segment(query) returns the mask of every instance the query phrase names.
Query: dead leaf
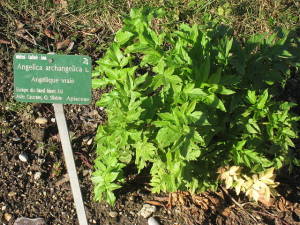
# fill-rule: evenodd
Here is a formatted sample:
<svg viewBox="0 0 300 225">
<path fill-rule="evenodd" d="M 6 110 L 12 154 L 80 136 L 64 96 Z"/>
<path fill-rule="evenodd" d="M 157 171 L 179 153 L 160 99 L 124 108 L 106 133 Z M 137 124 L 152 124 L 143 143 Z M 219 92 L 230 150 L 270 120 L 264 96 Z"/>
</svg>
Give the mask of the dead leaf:
<svg viewBox="0 0 300 225">
<path fill-rule="evenodd" d="M 165 205 L 157 201 L 149 200 L 150 201 L 145 201 L 145 203 L 152 205 L 165 207 Z"/>
<path fill-rule="evenodd" d="M 55 43 L 57 44 L 56 45 L 57 50 L 59 50 L 65 48 L 66 48 L 70 45 L 71 41 L 68 39 L 65 40 L 60 42 Z"/>
<path fill-rule="evenodd" d="M 22 37 L 26 32 L 26 30 L 24 29 L 18 29 L 15 33 L 17 36 Z"/>
<path fill-rule="evenodd" d="M 4 40 L 0 39 L 0 44 L 12 44 L 8 41 Z"/>
<path fill-rule="evenodd" d="M 208 209 L 210 204 L 208 199 L 205 197 L 193 195 L 192 197 L 193 203 L 199 207 L 204 210 L 207 210 Z"/>
<path fill-rule="evenodd" d="M 282 196 L 276 203 L 277 208 L 281 211 L 286 211 L 286 201 Z"/>
<path fill-rule="evenodd" d="M 167 202 L 168 201 L 168 197 L 164 196 L 165 197 L 155 196 L 154 195 L 154 199 L 158 201 L 163 201 Z"/>
<path fill-rule="evenodd" d="M 269 207 L 273 205 L 274 203 L 274 198 L 266 197 L 264 192 L 260 191 L 259 194 L 258 201 L 265 205 L 265 206 Z"/>
<path fill-rule="evenodd" d="M 75 43 L 72 41 L 71 41 L 67 49 L 65 50 L 67 51 L 71 51 L 73 48 Z"/>
<path fill-rule="evenodd" d="M 211 196 L 207 198 L 211 201 L 212 204 L 213 202 L 213 205 L 218 206 L 220 205 L 220 199 L 219 199 Z"/>
<path fill-rule="evenodd" d="M 65 0 L 56 0 L 53 2 L 61 7 L 61 8 L 66 9 L 67 9 L 68 5 L 68 2 Z"/>
<path fill-rule="evenodd" d="M 218 197 L 224 201 L 225 201 L 225 199 L 224 192 L 220 191 L 219 192 L 215 192 L 215 193 Z"/>
<path fill-rule="evenodd" d="M 17 30 L 23 29 L 24 25 L 24 24 L 19 21 L 15 19 L 15 25 L 16 23 Z"/>
<path fill-rule="evenodd" d="M 300 208 L 299 210 L 298 208 L 294 210 L 294 212 L 300 219 Z"/>
<path fill-rule="evenodd" d="M 40 125 L 43 125 L 47 123 L 48 122 L 46 118 L 42 117 L 40 117 L 36 119 L 35 122 L 36 123 Z"/>
<path fill-rule="evenodd" d="M 172 197 L 172 193 L 169 193 L 169 197 L 168 201 L 167 208 L 171 209 L 172 207 L 173 200 Z"/>
<path fill-rule="evenodd" d="M 15 34 L 16 36 L 20 37 L 34 45 L 37 45 L 37 43 L 33 35 L 29 33 L 26 29 L 20 29 L 16 31 Z"/>
<path fill-rule="evenodd" d="M 68 174 L 66 174 L 62 177 L 64 178 L 62 178 L 55 183 L 55 186 L 60 186 L 65 183 L 69 181 L 69 177 Z"/>
<path fill-rule="evenodd" d="M 45 29 L 44 32 L 44 33 L 48 38 L 55 39 L 54 33 L 50 30 L 49 29 Z"/>
<path fill-rule="evenodd" d="M 185 203 L 184 196 L 179 194 L 178 196 L 178 200 L 181 205 L 185 205 Z"/>
<path fill-rule="evenodd" d="M 220 212 L 222 216 L 227 217 L 229 217 L 231 213 L 231 207 L 228 207 L 226 208 Z"/>
<path fill-rule="evenodd" d="M 217 216 L 216 220 L 216 224 L 221 225 L 226 224 L 223 222 L 225 222 L 223 218 L 221 216 Z"/>
</svg>

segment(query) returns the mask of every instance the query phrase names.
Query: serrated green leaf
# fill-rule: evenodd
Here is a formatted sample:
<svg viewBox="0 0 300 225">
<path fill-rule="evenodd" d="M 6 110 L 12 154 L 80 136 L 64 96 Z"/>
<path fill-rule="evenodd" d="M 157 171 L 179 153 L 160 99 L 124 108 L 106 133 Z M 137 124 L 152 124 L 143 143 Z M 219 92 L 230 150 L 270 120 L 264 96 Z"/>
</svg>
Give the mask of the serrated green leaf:
<svg viewBox="0 0 300 225">
<path fill-rule="evenodd" d="M 217 90 L 214 92 L 217 93 L 224 95 L 231 95 L 237 92 L 234 91 L 226 88 L 227 87 L 221 86 L 219 85 Z"/>
<path fill-rule="evenodd" d="M 255 91 L 252 91 L 248 90 L 247 95 L 247 97 L 246 97 L 249 101 L 251 104 L 255 104 L 257 99 Z"/>
<path fill-rule="evenodd" d="M 172 129 L 168 128 L 170 127 L 164 127 L 166 128 L 161 128 L 158 132 L 156 138 L 157 141 L 159 146 L 162 148 L 169 146 L 179 139 L 181 135 L 178 130 L 177 132 Z"/>
<path fill-rule="evenodd" d="M 296 138 L 297 136 L 297 134 L 292 130 L 291 129 L 286 127 L 287 128 L 284 128 L 282 132 L 292 138 Z"/>
<path fill-rule="evenodd" d="M 157 53 L 153 55 L 158 55 L 160 54 L 156 51 L 150 46 L 146 44 L 136 43 L 133 44 L 129 46 L 125 49 L 125 54 L 134 53 L 139 53 L 150 54 Z"/>
<path fill-rule="evenodd" d="M 208 83 L 213 84 L 219 84 L 219 83 L 221 79 L 221 68 L 219 68 L 217 72 L 213 73 L 208 80 Z"/>
<path fill-rule="evenodd" d="M 170 121 L 174 121 L 174 115 L 170 113 L 159 113 L 158 116 L 163 120 Z"/>
<path fill-rule="evenodd" d="M 201 101 L 210 106 L 221 110 L 222 111 L 226 112 L 226 109 L 223 102 L 215 95 L 213 94 L 211 94 L 205 97 L 206 98 L 201 99 Z"/>
<path fill-rule="evenodd" d="M 247 142 L 246 140 L 244 140 L 237 142 L 237 144 L 235 146 L 236 149 L 240 151 L 241 151 Z"/>
<path fill-rule="evenodd" d="M 199 68 L 197 67 L 196 66 L 197 70 L 195 76 L 196 74 L 196 80 L 195 84 L 197 88 L 198 87 L 204 82 L 207 82 L 208 76 L 209 78 L 211 64 L 210 63 L 210 57 L 208 57 L 203 61 L 205 62 L 201 64 Z"/>
<path fill-rule="evenodd" d="M 150 162 L 152 162 L 155 156 L 156 151 L 156 147 L 153 144 L 146 141 L 142 141 L 144 142 L 139 142 L 133 145 L 136 150 L 136 158 L 135 162 L 139 171 L 139 172 L 144 168 L 145 168 L 147 164 L 145 163 Z"/>
<path fill-rule="evenodd" d="M 128 31 L 119 30 L 116 34 L 115 39 L 116 42 L 120 45 L 122 45 L 129 41 L 131 38 L 132 36 L 133 38 L 134 34 Z"/>
<path fill-rule="evenodd" d="M 160 59 L 161 61 L 161 55 L 155 54 L 148 54 L 144 56 L 143 56 L 141 64 L 143 66 L 147 64 L 155 66 L 153 65 L 156 65 L 159 61 Z"/>
<path fill-rule="evenodd" d="M 286 144 L 291 147 L 295 147 L 295 145 L 292 140 L 288 137 L 286 137 L 285 140 Z"/>
<path fill-rule="evenodd" d="M 226 45 L 226 58 L 228 56 L 230 51 L 232 47 L 233 42 L 233 38 L 229 39 L 231 40 L 227 40 Z"/>
<path fill-rule="evenodd" d="M 113 171 L 110 172 L 105 174 L 104 179 L 105 183 L 109 183 L 115 181 L 119 174 L 118 172 L 111 172 Z"/>
<path fill-rule="evenodd" d="M 112 206 L 113 206 L 116 200 L 116 198 L 113 192 L 108 190 L 107 189 L 106 194 L 107 199 L 106 199 L 108 203 Z"/>
<path fill-rule="evenodd" d="M 94 172 L 91 179 L 94 184 L 97 185 L 104 185 L 104 179 L 102 175 L 102 171 L 101 171 L 97 170 L 99 171 Z"/>
<path fill-rule="evenodd" d="M 111 47 L 110 52 L 109 51 L 111 59 L 117 62 L 119 63 L 117 64 L 120 64 L 122 59 L 124 56 L 119 47 L 117 44 L 113 44 Z"/>
<path fill-rule="evenodd" d="M 114 80 L 104 79 L 93 79 L 92 82 L 92 88 L 94 89 L 98 88 L 102 88 L 110 84 L 114 84 L 115 82 Z"/>
<path fill-rule="evenodd" d="M 251 125 L 253 124 L 246 124 L 245 126 L 248 132 L 252 134 L 256 134 L 259 132 Z"/>
<path fill-rule="evenodd" d="M 269 96 L 268 92 L 267 88 L 259 98 L 257 102 L 257 107 L 258 109 L 262 109 L 264 108 Z"/>
<path fill-rule="evenodd" d="M 201 98 L 201 99 L 206 97 L 208 96 L 208 92 L 207 94 L 203 89 L 197 88 L 192 88 L 194 89 L 183 90 L 184 94 L 185 94 L 191 98 L 193 99 L 197 98 L 197 99 Z"/>
</svg>

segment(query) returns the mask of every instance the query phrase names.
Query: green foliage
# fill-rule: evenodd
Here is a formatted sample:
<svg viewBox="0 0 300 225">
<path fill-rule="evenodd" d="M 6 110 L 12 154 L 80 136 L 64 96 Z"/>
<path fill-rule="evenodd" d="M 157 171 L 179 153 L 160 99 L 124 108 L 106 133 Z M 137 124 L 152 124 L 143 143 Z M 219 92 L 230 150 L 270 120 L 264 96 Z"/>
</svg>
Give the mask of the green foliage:
<svg viewBox="0 0 300 225">
<path fill-rule="evenodd" d="M 212 24 L 204 26 L 181 24 L 171 32 L 164 32 L 159 20 L 165 16 L 164 10 L 144 8 L 131 10 L 129 17 L 125 18 L 123 28 L 116 33 L 115 40 L 102 58 L 97 61 L 98 66 L 94 70 L 93 88 L 111 87 L 111 91 L 102 95 L 97 105 L 105 108 L 108 115 L 108 121 L 99 127 L 96 137 L 97 150 L 93 179 L 96 200 L 105 200 L 112 204 L 115 200 L 114 190 L 118 189 L 125 180 L 123 168 L 133 162 L 140 173 L 145 167 L 150 167 L 152 192 L 172 192 L 178 190 L 186 190 L 197 192 L 216 188 L 218 184 L 217 175 L 218 168 L 228 165 L 240 166 L 250 173 L 258 173 L 272 167 L 279 168 L 288 162 L 294 146 L 292 139 L 297 137 L 296 121 L 300 120 L 289 112 L 294 103 L 275 101 L 276 96 L 290 74 L 290 65 L 299 66 L 299 56 L 297 52 L 297 40 L 286 31 L 269 36 L 257 35 L 246 41 L 243 45 L 236 41 L 228 28 Z"/>
</svg>

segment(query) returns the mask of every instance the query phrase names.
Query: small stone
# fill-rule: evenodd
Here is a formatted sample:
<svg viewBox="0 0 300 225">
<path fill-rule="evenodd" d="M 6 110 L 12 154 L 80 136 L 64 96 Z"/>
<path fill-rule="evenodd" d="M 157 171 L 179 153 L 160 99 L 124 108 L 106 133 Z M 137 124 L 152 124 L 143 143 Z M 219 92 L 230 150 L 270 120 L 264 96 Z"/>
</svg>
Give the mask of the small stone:
<svg viewBox="0 0 300 225">
<path fill-rule="evenodd" d="M 71 131 L 69 133 L 70 139 L 73 139 L 75 137 L 75 133 Z"/>
<path fill-rule="evenodd" d="M 34 175 L 34 180 L 39 180 L 42 174 L 41 172 L 36 172 Z"/>
<path fill-rule="evenodd" d="M 297 207 L 294 211 L 294 212 L 297 216 L 299 220 L 300 218 L 300 209 L 297 209 Z"/>
<path fill-rule="evenodd" d="M 90 170 L 83 170 L 82 174 L 83 176 L 84 177 L 85 177 L 90 174 Z"/>
<path fill-rule="evenodd" d="M 140 214 L 143 218 L 147 218 L 150 217 L 155 211 L 156 213 L 156 207 L 152 205 L 148 204 L 144 204 L 142 208 L 139 212 L 139 216 Z"/>
<path fill-rule="evenodd" d="M 92 144 L 93 139 L 92 138 L 88 140 L 87 143 L 88 146 Z"/>
<path fill-rule="evenodd" d="M 43 147 L 38 147 L 34 152 L 35 154 L 40 155 L 43 151 Z"/>
<path fill-rule="evenodd" d="M 114 218 L 118 216 L 118 212 L 114 211 L 110 211 L 109 214 L 110 217 Z"/>
<path fill-rule="evenodd" d="M 21 140 L 19 137 L 14 137 L 11 139 L 15 142 L 17 142 Z"/>
<path fill-rule="evenodd" d="M 46 118 L 42 117 L 40 117 L 36 119 L 35 122 L 36 123 L 40 125 L 43 125 L 47 123 L 48 122 Z"/>
<path fill-rule="evenodd" d="M 131 201 L 135 201 L 136 197 L 134 195 L 130 195 L 132 196 L 129 196 L 129 200 Z"/>
<path fill-rule="evenodd" d="M 12 215 L 9 213 L 5 213 L 4 215 L 4 219 L 8 222 L 12 219 Z"/>
<path fill-rule="evenodd" d="M 99 115 L 98 111 L 94 109 L 91 113 L 91 115 L 96 116 L 97 116 Z"/>
<path fill-rule="evenodd" d="M 13 225 L 46 225 L 46 224 L 43 218 L 39 218 L 31 219 L 25 217 L 21 217 L 17 219 Z"/>
<path fill-rule="evenodd" d="M 150 217 L 148 220 L 148 225 L 160 225 L 157 220 L 153 217 Z"/>
<path fill-rule="evenodd" d="M 16 195 L 16 194 L 17 193 L 12 191 L 8 193 L 8 197 L 12 197 Z"/>
<path fill-rule="evenodd" d="M 55 123 L 56 121 L 56 119 L 55 118 L 51 118 L 51 122 Z"/>
<path fill-rule="evenodd" d="M 23 162 L 28 162 L 28 157 L 26 153 L 22 153 L 20 154 L 19 155 L 19 159 Z"/>
<path fill-rule="evenodd" d="M 5 206 L 7 205 L 3 205 L 1 208 L 2 211 L 5 211 L 7 207 Z"/>
</svg>

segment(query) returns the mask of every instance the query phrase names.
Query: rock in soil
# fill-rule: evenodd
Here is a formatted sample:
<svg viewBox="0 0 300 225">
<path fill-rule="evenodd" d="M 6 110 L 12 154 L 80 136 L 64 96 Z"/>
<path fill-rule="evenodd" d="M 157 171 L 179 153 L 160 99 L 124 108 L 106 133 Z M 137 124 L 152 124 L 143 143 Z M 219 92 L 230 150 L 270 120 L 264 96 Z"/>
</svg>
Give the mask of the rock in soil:
<svg viewBox="0 0 300 225">
<path fill-rule="evenodd" d="M 28 157 L 26 153 L 22 153 L 20 154 L 19 155 L 19 159 L 23 162 L 28 162 Z"/>
<path fill-rule="evenodd" d="M 11 214 L 7 213 L 4 214 L 4 219 L 8 222 L 11 220 L 12 216 Z"/>
<path fill-rule="evenodd" d="M 150 217 L 148 220 L 148 225 L 160 225 L 157 220 L 153 217 Z"/>
<path fill-rule="evenodd" d="M 150 217 L 155 211 L 156 213 L 156 207 L 152 205 L 148 204 L 144 204 L 142 208 L 139 212 L 139 216 L 140 214 L 143 218 L 147 218 Z"/>
<path fill-rule="evenodd" d="M 44 220 L 44 219 L 41 218 L 31 219 L 24 217 L 20 217 L 22 218 L 18 218 L 15 222 L 14 225 L 46 225 L 46 224 Z"/>
<path fill-rule="evenodd" d="M 118 212 L 114 211 L 110 211 L 109 214 L 110 217 L 114 218 L 118 216 Z"/>
<path fill-rule="evenodd" d="M 42 174 L 40 173 L 42 172 L 36 172 L 34 175 L 34 180 L 39 180 Z"/>
<path fill-rule="evenodd" d="M 40 117 L 36 119 L 35 122 L 36 123 L 40 125 L 43 125 L 47 123 L 48 122 L 46 118 Z"/>
<path fill-rule="evenodd" d="M 18 193 L 11 191 L 13 192 L 9 192 L 7 195 L 8 197 L 12 197 L 16 195 Z"/>
</svg>

